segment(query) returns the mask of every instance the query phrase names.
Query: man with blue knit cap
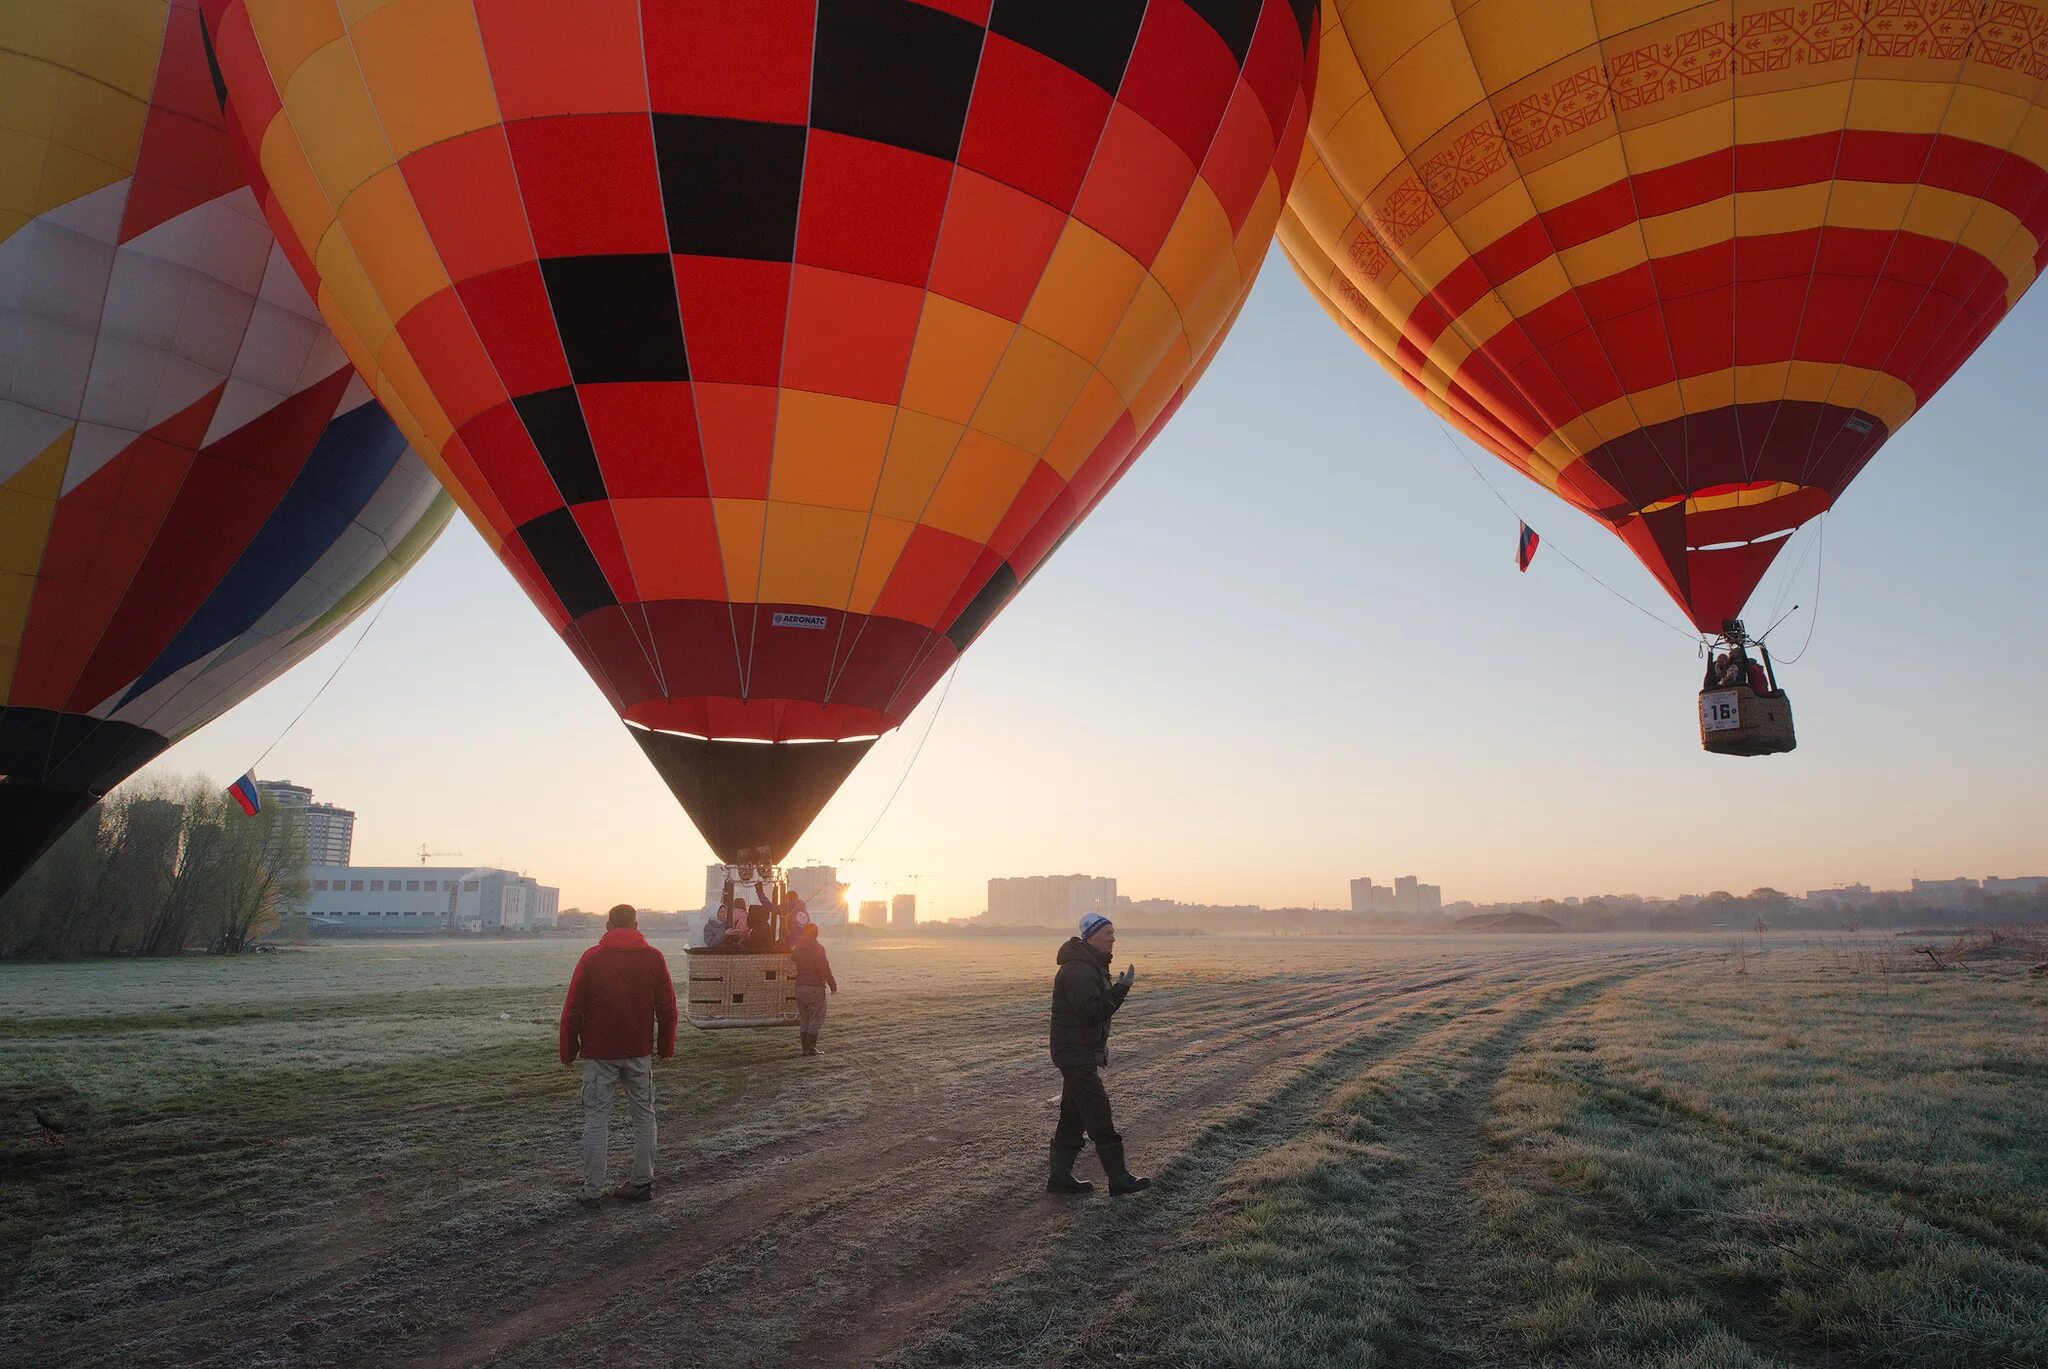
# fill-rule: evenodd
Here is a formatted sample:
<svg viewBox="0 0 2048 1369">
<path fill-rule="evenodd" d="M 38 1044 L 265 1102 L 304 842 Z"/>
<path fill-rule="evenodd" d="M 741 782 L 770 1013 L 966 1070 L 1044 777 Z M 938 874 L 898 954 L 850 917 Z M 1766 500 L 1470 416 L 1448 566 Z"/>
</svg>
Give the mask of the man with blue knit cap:
<svg viewBox="0 0 2048 1369">
<path fill-rule="evenodd" d="M 1130 965 L 1112 981 L 1109 971 L 1115 939 L 1113 922 L 1096 912 L 1082 917 L 1078 934 L 1059 949 L 1052 1001 L 1050 1039 L 1052 1061 L 1064 1076 L 1059 1121 L 1050 1146 L 1049 1193 L 1092 1193 L 1093 1183 L 1075 1178 L 1072 1171 L 1086 1136 L 1093 1140 L 1114 1197 L 1148 1188 L 1152 1180 L 1132 1175 L 1126 1166 L 1122 1136 L 1114 1130 L 1110 1102 L 1099 1073 L 1108 1060 L 1106 1045 L 1110 1019 L 1126 999 L 1136 974 Z"/>
</svg>

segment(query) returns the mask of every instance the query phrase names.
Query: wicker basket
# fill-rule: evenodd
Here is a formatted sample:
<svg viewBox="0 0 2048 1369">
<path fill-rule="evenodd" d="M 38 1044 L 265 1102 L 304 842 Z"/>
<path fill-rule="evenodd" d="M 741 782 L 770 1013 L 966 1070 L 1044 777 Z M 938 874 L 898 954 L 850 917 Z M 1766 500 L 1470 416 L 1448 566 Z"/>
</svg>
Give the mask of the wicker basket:
<svg viewBox="0 0 2048 1369">
<path fill-rule="evenodd" d="M 1760 695 L 1746 685 L 1701 690 L 1699 697 L 1700 740 L 1705 751 L 1717 754 L 1752 756 L 1775 754 L 1795 750 L 1796 740 L 1789 697 L 1783 694 Z"/>
<path fill-rule="evenodd" d="M 705 948 L 686 949 L 687 985 L 684 1019 L 698 1028 L 774 1027 L 795 1025 L 799 1022 L 794 991 L 795 969 L 792 956 L 786 953 L 730 952 Z"/>
</svg>

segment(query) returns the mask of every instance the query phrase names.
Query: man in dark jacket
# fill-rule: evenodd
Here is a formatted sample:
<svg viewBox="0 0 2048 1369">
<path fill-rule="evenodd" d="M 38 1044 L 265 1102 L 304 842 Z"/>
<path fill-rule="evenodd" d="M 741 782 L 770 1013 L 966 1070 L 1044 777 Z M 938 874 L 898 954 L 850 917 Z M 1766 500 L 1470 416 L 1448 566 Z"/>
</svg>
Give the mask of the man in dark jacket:
<svg viewBox="0 0 2048 1369">
<path fill-rule="evenodd" d="M 1050 1174 L 1046 1190 L 1058 1193 L 1091 1193 L 1093 1183 L 1073 1177 L 1072 1168 L 1081 1151 L 1084 1131 L 1094 1142 L 1114 1197 L 1148 1188 L 1151 1179 L 1132 1175 L 1126 1167 L 1123 1140 L 1113 1127 L 1110 1102 L 1098 1071 L 1107 1063 L 1109 1020 L 1123 1003 L 1136 977 L 1132 966 L 1112 981 L 1109 971 L 1115 939 L 1113 923 L 1099 914 L 1089 914 L 1080 921 L 1080 934 L 1061 946 L 1052 999 L 1050 1039 L 1052 1061 L 1063 1075 L 1060 1118 L 1050 1146 Z"/>
<path fill-rule="evenodd" d="M 634 1155 L 630 1181 L 617 1195 L 636 1202 L 651 1199 L 656 1128 L 652 1059 L 656 1049 L 664 1061 L 673 1057 L 678 1020 L 677 999 L 664 957 L 636 929 L 636 909 L 623 903 L 609 910 L 607 932 L 580 959 L 571 978 L 560 1021 L 559 1057 L 568 1068 L 580 1057 L 584 1061 L 582 1154 L 584 1177 L 581 1201 L 591 1207 L 601 1202 L 606 1174 L 606 1134 L 616 1089 L 622 1082 L 630 1104 L 634 1131 Z"/>
<path fill-rule="evenodd" d="M 802 1055 L 817 1055 L 817 1044 L 827 1013 L 827 992 L 837 993 L 837 985 L 826 952 L 819 939 L 818 926 L 806 922 L 792 951 L 795 968 L 795 994 L 798 1010 Z"/>
</svg>

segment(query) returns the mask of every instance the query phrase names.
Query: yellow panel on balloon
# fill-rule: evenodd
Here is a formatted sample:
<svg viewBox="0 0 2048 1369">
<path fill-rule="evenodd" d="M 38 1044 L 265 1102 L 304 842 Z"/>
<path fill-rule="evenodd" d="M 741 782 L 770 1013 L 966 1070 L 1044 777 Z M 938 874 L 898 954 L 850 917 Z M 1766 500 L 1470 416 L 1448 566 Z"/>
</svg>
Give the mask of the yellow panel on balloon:
<svg viewBox="0 0 2048 1369">
<path fill-rule="evenodd" d="M 760 602 L 832 605 L 844 602 L 854 578 L 867 521 L 866 512 L 770 500 L 767 509 L 759 594 Z"/>
<path fill-rule="evenodd" d="M 905 410 L 899 412 L 890 441 L 886 460 L 872 506 L 876 513 L 914 524 L 919 519 L 948 463 L 959 446 L 965 425 Z"/>
<path fill-rule="evenodd" d="M 974 542 L 987 543 L 1037 461 L 1032 453 L 970 428 L 963 436 L 958 451 L 949 464 L 920 522 Z"/>
<path fill-rule="evenodd" d="M 902 394 L 902 407 L 963 425 L 968 421 L 1016 332 L 1017 324 L 935 293 L 926 295 Z"/>
<path fill-rule="evenodd" d="M 394 152 L 401 159 L 420 148 L 493 124 L 498 118 L 498 107 L 470 0 L 401 0 L 378 10 L 352 27 L 351 37 L 364 78 Z"/>
<path fill-rule="evenodd" d="M 772 500 L 851 510 L 869 510 L 887 449 L 894 412 L 888 405 L 836 396 L 786 389 L 780 395 L 769 491 Z"/>
<path fill-rule="evenodd" d="M 1094 362 L 1107 345 L 1145 268 L 1121 247 L 1076 219 L 1069 219 L 1021 322 L 1084 360 Z"/>
</svg>

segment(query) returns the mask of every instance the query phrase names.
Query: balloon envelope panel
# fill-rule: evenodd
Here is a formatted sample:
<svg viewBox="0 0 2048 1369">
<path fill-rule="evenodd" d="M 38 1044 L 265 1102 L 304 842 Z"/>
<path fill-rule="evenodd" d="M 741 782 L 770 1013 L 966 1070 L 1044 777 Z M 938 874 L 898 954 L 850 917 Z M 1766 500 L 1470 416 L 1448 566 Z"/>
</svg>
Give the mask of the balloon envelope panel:
<svg viewBox="0 0 2048 1369">
<path fill-rule="evenodd" d="M 897 725 L 1168 420 L 1222 337 L 1264 257 L 1306 127 L 1312 11 L 1304 0 L 764 0 L 743 4 L 516 3 L 279 6 L 205 0 L 233 123 L 266 188 L 268 206 L 346 348 L 618 710 L 642 734 L 778 742 L 869 738 Z"/>
<path fill-rule="evenodd" d="M 1326 307 L 1369 341 L 1367 351 L 1483 446 L 1614 528 L 1704 631 L 1737 614 L 1790 531 L 1821 512 L 2012 308 L 2048 254 L 2048 7 L 2036 0 L 1980 4 L 1560 4 L 1511 0 L 1454 15 L 1448 7 L 1362 0 L 1324 8 L 1325 41 L 1307 154 L 1280 230 L 1281 241 Z"/>
<path fill-rule="evenodd" d="M 0 888 L 103 792 L 176 739 L 208 722 L 329 639 L 427 548 L 451 507 L 347 361 L 278 246 L 235 158 L 210 74 L 196 5 L 21 4 L 0 40 L 0 80 L 27 97 L 0 102 L 0 131 L 20 153 L 0 176 L 0 771 Z"/>
</svg>

